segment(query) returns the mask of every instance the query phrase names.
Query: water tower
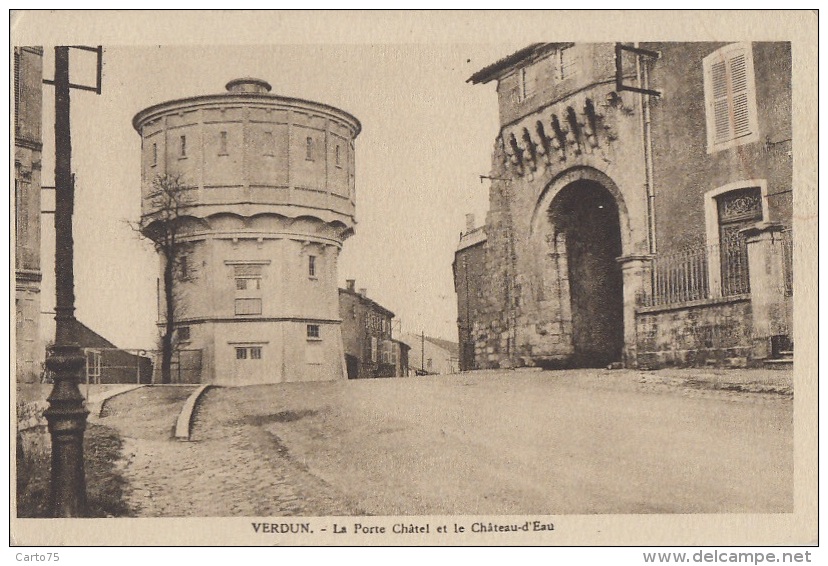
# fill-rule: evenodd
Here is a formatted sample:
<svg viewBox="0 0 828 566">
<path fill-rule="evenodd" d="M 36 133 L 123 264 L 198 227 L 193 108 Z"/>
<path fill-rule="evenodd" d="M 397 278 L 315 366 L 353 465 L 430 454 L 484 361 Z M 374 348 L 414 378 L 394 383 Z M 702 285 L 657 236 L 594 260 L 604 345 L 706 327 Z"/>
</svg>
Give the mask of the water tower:
<svg viewBox="0 0 828 566">
<path fill-rule="evenodd" d="M 162 216 L 155 195 L 158 179 L 178 179 L 186 188 L 186 205 L 181 215 L 183 251 L 176 265 L 176 347 L 181 353 L 181 364 L 173 373 L 173 381 L 200 381 L 226 385 L 342 379 L 346 377 L 338 307 L 337 259 L 345 239 L 353 233 L 355 221 L 354 141 L 362 126 L 353 115 L 325 104 L 270 94 L 271 86 L 261 79 L 243 78 L 228 82 L 224 93 L 173 100 L 144 109 L 132 121 L 142 140 L 142 219 L 148 235 Z M 164 317 L 163 293 L 159 293 L 159 321 Z"/>
</svg>

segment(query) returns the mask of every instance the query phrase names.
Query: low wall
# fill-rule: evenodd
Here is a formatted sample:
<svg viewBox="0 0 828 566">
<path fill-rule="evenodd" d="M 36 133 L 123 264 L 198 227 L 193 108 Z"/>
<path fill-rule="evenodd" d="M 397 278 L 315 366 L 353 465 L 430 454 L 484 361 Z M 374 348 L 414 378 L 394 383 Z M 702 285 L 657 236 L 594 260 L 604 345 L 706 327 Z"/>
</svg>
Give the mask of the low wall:
<svg viewBox="0 0 828 566">
<path fill-rule="evenodd" d="M 663 367 L 697 367 L 714 365 L 720 367 L 746 367 L 752 364 L 751 355 L 752 335 L 752 312 L 749 294 L 732 297 L 694 301 L 664 306 L 638 308 L 636 312 L 637 366 L 644 369 L 655 369 Z"/>
</svg>

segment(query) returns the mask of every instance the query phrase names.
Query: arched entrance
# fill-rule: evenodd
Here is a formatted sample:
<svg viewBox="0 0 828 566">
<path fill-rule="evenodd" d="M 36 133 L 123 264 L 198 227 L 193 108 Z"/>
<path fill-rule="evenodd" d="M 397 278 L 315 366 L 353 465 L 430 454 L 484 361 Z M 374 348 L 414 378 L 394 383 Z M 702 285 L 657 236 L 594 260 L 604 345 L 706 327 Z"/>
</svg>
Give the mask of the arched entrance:
<svg viewBox="0 0 828 566">
<path fill-rule="evenodd" d="M 612 194 L 601 184 L 592 180 L 580 179 L 568 184 L 556 194 L 547 211 L 563 261 L 559 262 L 560 276 L 568 279 L 573 355 L 572 364 L 579 367 L 602 367 L 621 360 L 624 345 L 623 304 L 623 283 L 621 267 L 616 259 L 623 254 L 618 204 Z"/>
</svg>

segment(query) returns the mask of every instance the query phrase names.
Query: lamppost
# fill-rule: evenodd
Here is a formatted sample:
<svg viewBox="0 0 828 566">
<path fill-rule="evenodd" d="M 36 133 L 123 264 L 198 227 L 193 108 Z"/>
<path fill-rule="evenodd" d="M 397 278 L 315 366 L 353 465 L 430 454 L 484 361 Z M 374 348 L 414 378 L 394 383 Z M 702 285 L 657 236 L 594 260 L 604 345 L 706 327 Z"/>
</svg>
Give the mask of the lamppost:
<svg viewBox="0 0 828 566">
<path fill-rule="evenodd" d="M 49 406 L 44 412 L 51 437 L 52 451 L 51 485 L 49 506 L 52 517 L 81 517 L 86 515 L 87 509 L 83 453 L 83 438 L 88 412 L 84 405 L 84 399 L 78 387 L 81 369 L 85 361 L 81 350 L 74 338 L 74 291 L 72 218 L 74 206 L 74 179 L 71 170 L 70 88 L 89 90 L 101 94 L 102 48 L 77 46 L 76 49 L 96 52 L 98 56 L 96 87 L 72 84 L 69 78 L 69 46 L 57 46 L 55 50 L 55 67 L 54 80 L 43 80 L 55 87 L 55 210 L 54 214 L 56 246 L 55 257 L 56 304 L 55 311 L 56 330 L 54 344 L 47 354 L 46 365 L 54 375 L 54 386 L 48 398 Z"/>
</svg>

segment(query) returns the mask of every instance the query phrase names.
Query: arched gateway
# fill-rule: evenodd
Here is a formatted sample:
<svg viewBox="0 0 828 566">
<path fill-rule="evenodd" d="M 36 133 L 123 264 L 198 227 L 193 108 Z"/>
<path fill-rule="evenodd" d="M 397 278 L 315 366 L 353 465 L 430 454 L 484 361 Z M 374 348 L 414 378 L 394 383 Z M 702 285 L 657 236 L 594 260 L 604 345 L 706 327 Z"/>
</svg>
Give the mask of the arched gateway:
<svg viewBox="0 0 828 566">
<path fill-rule="evenodd" d="M 552 292 L 558 304 L 565 356 L 562 361 L 577 367 L 600 367 L 622 360 L 624 347 L 624 296 L 622 268 L 617 259 L 623 255 L 629 232 L 625 207 L 618 188 L 606 175 L 592 168 L 575 168 L 561 174 L 548 185 L 539 198 L 532 223 L 536 249 L 544 266 L 542 270 L 543 287 Z"/>
</svg>

